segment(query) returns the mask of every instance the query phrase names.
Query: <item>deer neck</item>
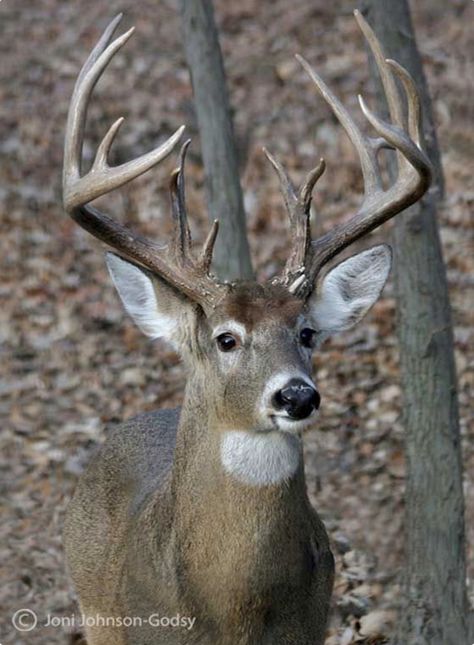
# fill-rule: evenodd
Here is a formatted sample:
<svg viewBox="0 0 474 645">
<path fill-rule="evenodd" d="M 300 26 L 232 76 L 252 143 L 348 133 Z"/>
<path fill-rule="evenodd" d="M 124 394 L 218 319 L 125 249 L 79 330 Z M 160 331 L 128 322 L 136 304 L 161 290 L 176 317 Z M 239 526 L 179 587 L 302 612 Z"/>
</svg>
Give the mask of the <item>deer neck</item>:
<svg viewBox="0 0 474 645">
<path fill-rule="evenodd" d="M 213 531 L 219 523 L 220 530 L 235 533 L 239 526 L 243 527 L 248 518 L 275 525 L 279 517 L 284 517 L 285 525 L 289 517 L 301 512 L 308 504 L 304 475 L 301 439 L 297 436 L 277 432 L 257 433 L 236 428 L 225 430 L 218 426 L 204 392 L 194 384 L 186 392 L 179 425 L 171 485 L 175 519 L 187 524 L 187 529 L 207 531 L 206 523 L 211 522 Z"/>
<path fill-rule="evenodd" d="M 276 431 L 271 429 L 267 432 L 255 432 L 250 429 L 227 427 L 217 418 L 212 405 L 206 397 L 205 384 L 193 382 L 192 386 L 187 387 L 178 429 L 173 474 L 173 488 L 178 496 L 181 489 L 192 485 L 193 491 L 201 490 L 206 495 L 218 486 L 224 491 L 231 490 L 236 494 L 258 496 L 266 488 L 287 488 L 292 481 L 304 483 L 302 441 L 298 435 Z"/>
<path fill-rule="evenodd" d="M 312 566 L 312 554 L 311 539 L 313 518 L 306 492 L 300 441 L 297 437 L 289 437 L 291 448 L 296 455 L 296 464 L 290 476 L 270 485 L 260 482 L 244 483 L 235 471 L 226 467 L 222 445 L 226 440 L 226 433 L 212 426 L 212 415 L 194 389 L 186 398 L 179 426 L 174 466 L 171 483 L 174 565 L 181 583 L 181 591 L 193 610 L 203 612 L 221 622 L 231 624 L 236 608 L 243 611 L 257 597 L 265 604 L 272 605 L 271 590 L 287 585 L 294 589 L 306 581 Z M 239 441 L 234 434 L 244 432 L 230 429 L 226 449 L 239 448 Z M 261 468 L 272 468 L 272 461 L 265 462 L 262 448 L 258 460 Z M 250 453 L 248 449 L 245 455 L 249 459 Z"/>
</svg>

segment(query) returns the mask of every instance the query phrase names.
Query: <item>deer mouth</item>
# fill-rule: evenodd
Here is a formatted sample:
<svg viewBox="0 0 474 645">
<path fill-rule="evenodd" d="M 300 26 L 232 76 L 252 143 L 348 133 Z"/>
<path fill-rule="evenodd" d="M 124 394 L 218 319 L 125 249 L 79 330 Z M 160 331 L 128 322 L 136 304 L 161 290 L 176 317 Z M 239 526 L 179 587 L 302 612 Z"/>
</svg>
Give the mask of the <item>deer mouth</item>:
<svg viewBox="0 0 474 645">
<path fill-rule="evenodd" d="M 274 429 L 280 432 L 286 432 L 292 434 L 296 434 L 301 432 L 310 426 L 314 421 L 316 417 L 316 410 L 314 410 L 306 417 L 301 419 L 290 416 L 286 414 L 272 414 L 270 417 Z"/>
</svg>

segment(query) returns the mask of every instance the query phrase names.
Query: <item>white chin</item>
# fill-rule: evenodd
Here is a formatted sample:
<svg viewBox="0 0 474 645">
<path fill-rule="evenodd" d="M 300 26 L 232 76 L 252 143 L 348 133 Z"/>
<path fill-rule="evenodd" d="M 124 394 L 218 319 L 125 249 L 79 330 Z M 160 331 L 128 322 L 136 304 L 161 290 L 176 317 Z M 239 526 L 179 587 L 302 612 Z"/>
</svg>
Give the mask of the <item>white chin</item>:
<svg viewBox="0 0 474 645">
<path fill-rule="evenodd" d="M 289 433 L 294 434 L 298 433 L 302 431 L 312 424 L 315 420 L 316 414 L 314 411 L 309 417 L 300 420 L 292 418 L 288 416 L 278 415 L 272 415 L 271 417 L 274 428 L 280 431 Z"/>
</svg>

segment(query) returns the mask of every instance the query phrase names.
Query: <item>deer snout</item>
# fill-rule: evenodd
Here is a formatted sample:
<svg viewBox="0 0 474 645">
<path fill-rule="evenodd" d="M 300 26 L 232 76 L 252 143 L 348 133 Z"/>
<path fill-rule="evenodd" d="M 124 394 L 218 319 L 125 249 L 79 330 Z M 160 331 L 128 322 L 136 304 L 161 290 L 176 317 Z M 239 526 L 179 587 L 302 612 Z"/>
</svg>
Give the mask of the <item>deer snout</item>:
<svg viewBox="0 0 474 645">
<path fill-rule="evenodd" d="M 284 387 L 276 392 L 272 398 L 272 403 L 275 409 L 279 410 L 283 410 L 293 419 L 301 420 L 309 417 L 311 413 L 319 408 L 320 402 L 320 396 L 317 390 L 302 379 L 294 378 L 289 381 Z"/>
</svg>

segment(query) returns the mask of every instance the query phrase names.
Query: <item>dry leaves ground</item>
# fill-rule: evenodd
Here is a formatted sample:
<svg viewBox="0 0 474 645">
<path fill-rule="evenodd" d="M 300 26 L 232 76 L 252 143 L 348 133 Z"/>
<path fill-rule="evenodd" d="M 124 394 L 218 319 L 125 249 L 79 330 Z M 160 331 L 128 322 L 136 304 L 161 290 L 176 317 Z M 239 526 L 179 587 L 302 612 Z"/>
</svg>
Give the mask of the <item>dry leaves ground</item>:
<svg viewBox="0 0 474 645">
<path fill-rule="evenodd" d="M 198 235 L 204 222 L 203 179 L 195 121 L 174 0 L 132 2 L 3 0 L 0 5 L 0 121 L 1 285 L 0 289 L 2 518 L 0 552 L 2 570 L 0 643 L 45 645 L 67 643 L 67 630 L 39 628 L 23 636 L 10 628 L 10 615 L 20 607 L 31 607 L 44 621 L 48 613 L 67 617 L 75 608 L 64 568 L 61 540 L 62 515 L 77 479 L 95 446 L 104 438 L 103 427 L 148 409 L 179 404 L 185 375 L 175 355 L 162 345 L 151 345 L 126 320 L 106 273 L 101 248 L 62 214 L 60 184 L 63 130 L 74 77 L 110 15 L 122 9 L 138 31 L 98 86 L 90 113 L 86 154 L 88 158 L 111 121 L 123 114 L 128 118 L 113 153 L 117 162 L 145 151 L 184 122 L 195 138 L 188 168 L 189 206 Z M 399 592 L 399 573 L 403 560 L 403 400 L 399 385 L 394 301 L 390 284 L 382 299 L 357 330 L 330 341 L 316 360 L 323 403 L 318 429 L 306 435 L 306 456 L 309 490 L 333 537 L 338 565 L 332 620 L 327 645 L 385 642 L 394 622 Z M 318 0 L 216 2 L 244 172 L 243 181 L 254 257 L 262 277 L 274 271 L 284 255 L 286 226 L 275 179 L 260 151 L 266 143 L 298 177 L 323 153 L 329 168 L 317 191 L 316 206 L 321 214 L 319 226 L 325 228 L 350 212 L 359 198 L 361 180 L 355 156 L 346 139 L 293 60 L 293 52 L 303 52 L 355 113 L 357 91 L 370 96 L 364 47 L 351 13 L 353 3 L 328 3 Z M 473 361 L 473 232 L 470 212 L 473 200 L 472 51 L 469 33 L 474 16 L 472 3 L 419 0 L 414 7 L 414 20 L 432 92 L 445 165 L 447 196 L 440 220 L 454 315 L 466 481 L 465 485 L 470 563 L 474 544 L 474 429 L 472 421 Z M 109 212 L 149 234 L 165 238 L 169 230 L 166 179 L 174 160 L 106 199 Z M 386 227 L 377 237 L 387 239 L 391 231 Z"/>
</svg>

